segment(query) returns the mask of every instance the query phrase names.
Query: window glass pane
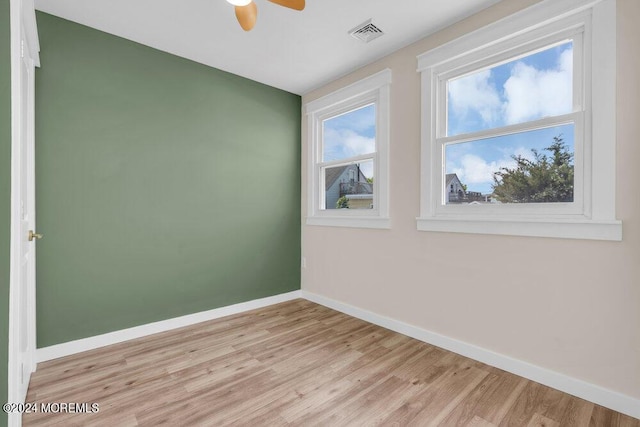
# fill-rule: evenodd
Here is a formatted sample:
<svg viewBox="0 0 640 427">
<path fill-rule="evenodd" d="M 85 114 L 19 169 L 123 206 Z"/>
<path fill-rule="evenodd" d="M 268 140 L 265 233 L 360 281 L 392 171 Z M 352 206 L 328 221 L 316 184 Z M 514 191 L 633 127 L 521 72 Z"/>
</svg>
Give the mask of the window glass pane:
<svg viewBox="0 0 640 427">
<path fill-rule="evenodd" d="M 450 144 L 445 147 L 445 186 L 444 204 L 526 203 L 572 202 L 574 190 L 574 124 L 569 124 L 544 129 L 456 144 Z"/>
<path fill-rule="evenodd" d="M 375 104 L 371 104 L 366 106 L 323 121 L 323 141 L 322 145 L 323 149 L 322 157 L 324 162 L 344 159 L 359 155 L 369 154 L 375 152 L 376 120 Z"/>
<path fill-rule="evenodd" d="M 449 80 L 447 84 L 447 135 L 451 136 L 535 120 L 541 118 L 569 113 L 573 110 L 573 42 L 567 42 L 492 68 L 483 70 L 458 78 Z"/>
<path fill-rule="evenodd" d="M 373 180 L 374 179 L 373 172 L 374 168 L 373 161 L 369 160 L 358 163 L 332 167 L 327 167 L 322 169 L 325 185 L 325 209 L 373 209 L 373 195 L 374 191 Z"/>
</svg>

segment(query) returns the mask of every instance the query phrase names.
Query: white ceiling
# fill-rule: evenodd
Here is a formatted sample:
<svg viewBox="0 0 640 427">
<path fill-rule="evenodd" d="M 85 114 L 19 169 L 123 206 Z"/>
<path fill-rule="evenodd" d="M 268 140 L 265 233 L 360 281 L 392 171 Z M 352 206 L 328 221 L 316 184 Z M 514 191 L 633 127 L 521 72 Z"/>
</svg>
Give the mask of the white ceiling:
<svg viewBox="0 0 640 427">
<path fill-rule="evenodd" d="M 36 0 L 36 9 L 88 26 L 269 85 L 298 94 L 307 92 L 495 3 L 500 0 L 307 0 L 306 9 L 300 13 L 263 0 L 255 0 L 259 10 L 257 24 L 251 32 L 244 32 L 237 23 L 232 5 L 223 0 Z M 367 44 L 350 37 L 347 32 L 369 18 L 387 34 Z"/>
</svg>

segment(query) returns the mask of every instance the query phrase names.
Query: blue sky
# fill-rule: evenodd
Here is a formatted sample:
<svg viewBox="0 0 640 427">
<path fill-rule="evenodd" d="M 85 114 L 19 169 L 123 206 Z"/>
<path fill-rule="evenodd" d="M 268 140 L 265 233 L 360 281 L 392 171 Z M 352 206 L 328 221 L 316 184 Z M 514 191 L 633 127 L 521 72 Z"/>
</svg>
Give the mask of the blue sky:
<svg viewBox="0 0 640 427">
<path fill-rule="evenodd" d="M 448 90 L 448 136 L 456 135 L 514 124 L 572 112 L 572 85 L 573 45 L 568 42 L 517 60 L 449 81 Z M 446 173 L 456 173 L 469 190 L 490 193 L 493 181 L 493 173 L 504 167 L 513 167 L 512 154 L 532 158 L 531 148 L 541 151 L 553 143 L 553 137 L 561 135 L 571 149 L 574 143 L 573 124 L 546 129 L 466 143 L 448 145 L 445 150 Z"/>
<path fill-rule="evenodd" d="M 323 161 L 329 161 L 345 159 L 354 156 L 372 153 L 375 151 L 375 124 L 376 120 L 375 105 L 371 104 L 324 121 L 323 124 Z M 372 162 L 361 163 L 361 169 L 364 175 L 368 177 L 373 177 L 373 167 Z"/>
</svg>

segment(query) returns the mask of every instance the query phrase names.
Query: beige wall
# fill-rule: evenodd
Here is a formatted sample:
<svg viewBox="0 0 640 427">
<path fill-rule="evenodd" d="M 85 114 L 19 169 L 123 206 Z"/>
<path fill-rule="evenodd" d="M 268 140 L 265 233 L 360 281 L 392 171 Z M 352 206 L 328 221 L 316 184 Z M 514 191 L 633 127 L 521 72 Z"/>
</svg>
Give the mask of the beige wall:
<svg viewBox="0 0 640 427">
<path fill-rule="evenodd" d="M 538 1 L 533 0 L 505 1 L 304 96 L 303 103 L 316 99 L 341 87 L 388 67 L 393 71 L 391 115 L 390 182 L 392 230 L 377 230 L 303 226 L 303 255 L 307 261 L 302 273 L 302 289 L 327 297 L 583 380 L 640 399 L 640 166 L 640 87 L 638 82 L 640 34 L 640 0 L 618 0 L 618 56 L 617 215 L 623 222 L 623 242 L 612 242 L 444 233 L 417 232 L 415 218 L 419 215 L 420 87 L 416 55 Z M 306 138 L 306 123 L 303 118 L 303 217 L 306 213 L 306 165 L 309 143 Z M 370 267 L 353 269 L 353 265 Z"/>
</svg>

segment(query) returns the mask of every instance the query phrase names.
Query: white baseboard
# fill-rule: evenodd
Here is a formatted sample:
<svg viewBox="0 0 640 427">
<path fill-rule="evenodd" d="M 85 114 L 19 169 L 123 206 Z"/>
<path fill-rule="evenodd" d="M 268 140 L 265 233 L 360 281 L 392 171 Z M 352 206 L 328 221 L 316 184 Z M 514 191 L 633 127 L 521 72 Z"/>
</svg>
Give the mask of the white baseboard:
<svg viewBox="0 0 640 427">
<path fill-rule="evenodd" d="M 510 357 L 467 343 L 448 337 L 399 321 L 310 292 L 302 290 L 302 298 L 405 335 L 487 364 L 542 384 L 617 411 L 635 418 L 640 419 L 640 400 L 584 381 Z"/>
<path fill-rule="evenodd" d="M 156 322 L 100 335 L 36 349 L 36 361 L 39 363 L 106 346 L 142 337 L 231 315 L 295 299 L 301 298 L 301 290 L 291 292 L 268 297 L 183 316 Z"/>
</svg>

